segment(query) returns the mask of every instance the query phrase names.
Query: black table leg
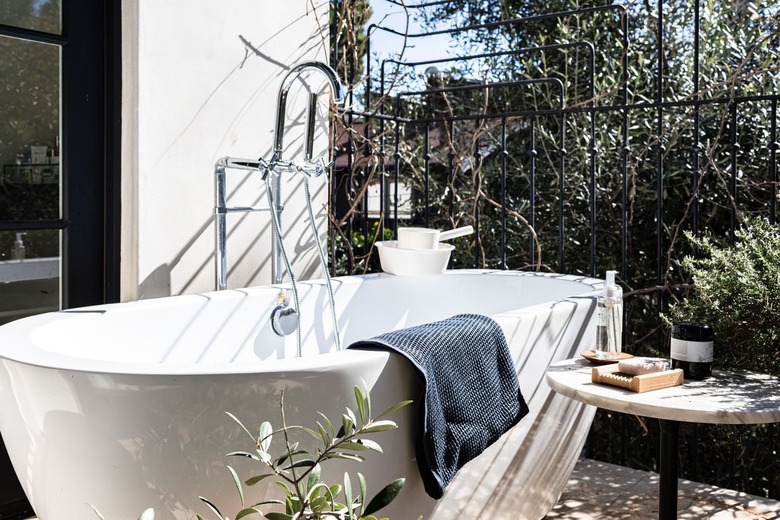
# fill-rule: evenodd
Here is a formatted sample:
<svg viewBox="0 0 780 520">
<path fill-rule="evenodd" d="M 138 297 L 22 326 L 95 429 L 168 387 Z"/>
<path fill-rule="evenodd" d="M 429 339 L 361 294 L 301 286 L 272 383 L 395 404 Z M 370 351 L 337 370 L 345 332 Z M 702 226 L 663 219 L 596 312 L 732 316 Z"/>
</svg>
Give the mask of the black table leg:
<svg viewBox="0 0 780 520">
<path fill-rule="evenodd" d="M 673 520 L 677 518 L 678 467 L 677 461 L 678 455 L 678 442 L 680 423 L 677 421 L 660 419 L 660 469 L 659 506 L 659 520 Z"/>
</svg>

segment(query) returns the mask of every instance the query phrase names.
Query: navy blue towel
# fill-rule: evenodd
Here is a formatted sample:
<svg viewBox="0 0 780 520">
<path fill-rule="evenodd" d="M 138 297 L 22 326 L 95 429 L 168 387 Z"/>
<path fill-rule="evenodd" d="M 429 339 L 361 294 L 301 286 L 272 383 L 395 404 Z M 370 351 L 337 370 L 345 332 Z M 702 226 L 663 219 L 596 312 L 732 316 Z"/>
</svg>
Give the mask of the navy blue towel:
<svg viewBox="0 0 780 520">
<path fill-rule="evenodd" d="M 500 326 L 490 317 L 472 314 L 460 314 L 444 320 L 390 332 L 351 344 L 348 348 L 386 348 L 403 355 L 417 368 L 424 382 L 425 394 L 419 407 L 420 415 L 416 436 L 417 461 L 426 492 L 433 498 L 440 499 L 458 469 L 477 456 L 528 413 L 528 408 L 520 391 L 514 364 L 511 358 L 506 340 Z"/>
</svg>

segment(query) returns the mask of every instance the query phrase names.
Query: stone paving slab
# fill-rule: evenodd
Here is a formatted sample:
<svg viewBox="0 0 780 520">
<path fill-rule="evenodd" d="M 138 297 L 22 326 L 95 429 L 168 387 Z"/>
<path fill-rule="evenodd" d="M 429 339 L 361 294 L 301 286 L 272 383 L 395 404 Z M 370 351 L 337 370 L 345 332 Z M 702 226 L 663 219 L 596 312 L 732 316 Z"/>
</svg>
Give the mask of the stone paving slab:
<svg viewBox="0 0 780 520">
<path fill-rule="evenodd" d="M 544 520 L 655 520 L 658 516 L 658 492 L 659 478 L 658 474 L 580 458 L 558 503 Z M 751 520 L 780 520 L 780 502 L 739 492 L 681 479 L 678 484 L 678 519 Z"/>
<path fill-rule="evenodd" d="M 658 519 L 658 494 L 659 476 L 655 473 L 642 471 L 587 459 L 580 458 L 558 503 L 544 519 L 594 519 L 613 520 L 628 519 L 633 520 Z M 752 519 L 771 520 L 780 519 L 780 502 L 739 492 L 681 479 L 678 490 L 678 519 L 713 519 L 720 520 L 731 519 L 742 520 Z"/>
</svg>

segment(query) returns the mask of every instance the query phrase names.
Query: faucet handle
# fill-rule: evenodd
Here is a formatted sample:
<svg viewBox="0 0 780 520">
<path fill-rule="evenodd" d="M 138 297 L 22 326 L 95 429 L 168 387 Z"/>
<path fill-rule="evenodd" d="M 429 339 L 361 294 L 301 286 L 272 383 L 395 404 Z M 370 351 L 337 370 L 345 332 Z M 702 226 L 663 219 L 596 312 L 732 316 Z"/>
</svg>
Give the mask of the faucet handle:
<svg viewBox="0 0 780 520">
<path fill-rule="evenodd" d="M 325 163 L 324 159 L 321 158 L 317 161 L 304 161 L 295 165 L 297 171 L 303 174 L 308 178 L 314 177 L 318 177 L 326 173 L 328 168 L 330 168 L 334 163 Z"/>
<path fill-rule="evenodd" d="M 321 157 L 318 161 L 305 160 L 299 162 L 295 161 L 273 160 L 269 162 L 264 162 L 262 170 L 263 179 L 267 178 L 268 173 L 272 171 L 276 173 L 287 172 L 296 173 L 300 173 L 309 178 L 314 177 L 318 177 L 326 173 L 328 169 L 334 165 L 335 161 L 327 163 Z"/>
<path fill-rule="evenodd" d="M 335 163 L 335 161 L 330 161 L 329 163 L 325 163 L 325 160 L 322 158 L 320 158 L 315 165 L 315 173 L 317 177 L 318 177 L 327 173 L 328 169 L 332 167 Z"/>
</svg>

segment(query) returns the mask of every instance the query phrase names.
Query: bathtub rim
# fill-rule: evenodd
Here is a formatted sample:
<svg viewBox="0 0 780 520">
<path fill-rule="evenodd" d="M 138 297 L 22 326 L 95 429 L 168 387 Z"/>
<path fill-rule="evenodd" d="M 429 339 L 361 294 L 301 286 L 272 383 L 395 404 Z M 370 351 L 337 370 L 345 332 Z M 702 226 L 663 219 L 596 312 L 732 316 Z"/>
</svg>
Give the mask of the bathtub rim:
<svg viewBox="0 0 780 520">
<path fill-rule="evenodd" d="M 371 362 L 385 362 L 388 352 L 376 350 L 345 350 L 325 353 L 301 358 L 260 360 L 256 363 L 233 362 L 229 363 L 199 363 L 117 362 L 67 355 L 49 351 L 39 347 L 32 335 L 39 327 L 60 320 L 74 319 L 79 315 L 87 313 L 103 313 L 118 306 L 133 307 L 173 299 L 196 299 L 206 296 L 210 298 L 229 298 L 237 293 L 249 291 L 271 290 L 277 291 L 281 288 L 289 288 L 289 283 L 249 287 L 107 304 L 96 305 L 45 313 L 25 318 L 0 326 L 0 342 L 7 343 L 3 340 L 6 335 L 13 344 L 0 346 L 0 364 L 9 362 L 57 370 L 107 375 L 164 376 L 203 376 L 280 373 L 287 372 L 301 373 L 306 372 L 317 373 L 343 369 L 349 360 L 361 363 L 372 357 Z M 437 276 L 470 276 L 489 275 L 551 278 L 590 286 L 592 290 L 490 315 L 493 316 L 514 316 L 534 313 L 539 310 L 550 308 L 558 302 L 575 300 L 581 298 L 593 299 L 600 293 L 604 280 L 578 275 L 524 271 L 487 269 L 454 269 Z M 369 273 L 364 275 L 353 275 L 334 278 L 334 280 L 345 279 L 397 278 L 387 273 Z M 302 285 L 325 285 L 323 278 L 298 282 Z"/>
</svg>

